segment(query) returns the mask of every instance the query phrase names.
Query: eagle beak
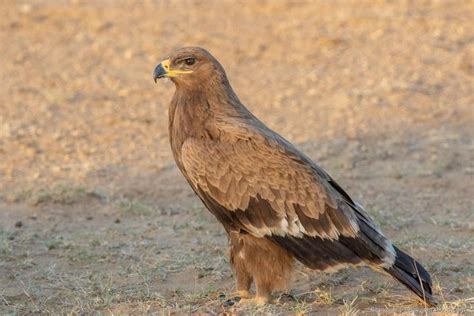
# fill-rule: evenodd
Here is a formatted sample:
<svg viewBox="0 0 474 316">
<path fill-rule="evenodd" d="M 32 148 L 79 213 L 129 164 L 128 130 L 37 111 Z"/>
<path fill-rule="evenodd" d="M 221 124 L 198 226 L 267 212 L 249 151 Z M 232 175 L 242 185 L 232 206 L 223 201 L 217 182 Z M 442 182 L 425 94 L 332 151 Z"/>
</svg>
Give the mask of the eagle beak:
<svg viewBox="0 0 474 316">
<path fill-rule="evenodd" d="M 169 59 L 162 62 L 156 66 L 153 73 L 153 77 L 155 82 L 156 83 L 158 79 L 166 77 L 167 73 L 167 70 L 168 68 L 169 70 L 169 63 L 170 63 Z M 165 66 L 166 64 L 167 69 L 166 69 Z"/>
<path fill-rule="evenodd" d="M 157 79 L 163 78 L 166 77 L 177 77 L 178 75 L 191 73 L 194 71 L 188 70 L 181 70 L 175 69 L 177 70 L 172 70 L 170 67 L 171 62 L 170 59 L 166 59 L 159 64 L 155 67 L 153 75 L 155 83 L 156 83 Z"/>
</svg>

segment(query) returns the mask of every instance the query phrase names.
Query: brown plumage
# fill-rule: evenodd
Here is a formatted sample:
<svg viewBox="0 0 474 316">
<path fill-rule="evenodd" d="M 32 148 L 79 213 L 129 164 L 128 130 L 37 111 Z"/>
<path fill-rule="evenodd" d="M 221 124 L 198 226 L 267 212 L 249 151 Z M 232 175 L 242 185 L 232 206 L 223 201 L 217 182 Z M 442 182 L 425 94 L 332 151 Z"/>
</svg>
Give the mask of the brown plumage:
<svg viewBox="0 0 474 316">
<path fill-rule="evenodd" d="M 294 258 L 311 268 L 319 270 L 337 269 L 344 266 L 365 264 L 379 271 L 387 272 L 409 288 L 429 304 L 435 304 L 430 276 L 418 262 L 391 244 L 361 206 L 354 202 L 346 192 L 323 170 L 286 140 L 266 126 L 248 111 L 231 88 L 223 68 L 216 59 L 202 48 L 182 48 L 173 52 L 155 68 L 154 79 L 170 77 L 176 88 L 169 110 L 169 129 L 171 146 L 177 165 L 195 192 L 209 210 L 223 225 L 229 235 L 232 264 L 236 275 L 238 293 L 247 294 L 253 280 L 256 286 L 257 303 L 269 301 L 272 291 L 286 289 Z"/>
</svg>

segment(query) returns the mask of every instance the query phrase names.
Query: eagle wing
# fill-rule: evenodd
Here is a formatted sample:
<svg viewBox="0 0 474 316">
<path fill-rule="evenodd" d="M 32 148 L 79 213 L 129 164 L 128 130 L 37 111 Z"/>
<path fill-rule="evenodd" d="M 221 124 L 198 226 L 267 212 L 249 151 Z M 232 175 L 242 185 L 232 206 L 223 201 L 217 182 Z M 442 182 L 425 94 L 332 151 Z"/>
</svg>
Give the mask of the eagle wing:
<svg viewBox="0 0 474 316">
<path fill-rule="evenodd" d="M 345 263 L 357 264 L 363 260 L 378 263 L 385 261 L 392 261 L 391 245 L 361 207 L 354 203 L 350 198 L 329 175 L 277 134 L 269 136 L 261 131 L 254 132 L 246 130 L 242 133 L 234 133 L 233 141 L 217 141 L 206 139 L 190 138 L 183 143 L 181 155 L 186 176 L 194 189 L 209 209 L 228 229 L 239 230 L 256 236 L 269 238 L 288 250 L 301 261 L 310 267 L 324 269 Z"/>
</svg>

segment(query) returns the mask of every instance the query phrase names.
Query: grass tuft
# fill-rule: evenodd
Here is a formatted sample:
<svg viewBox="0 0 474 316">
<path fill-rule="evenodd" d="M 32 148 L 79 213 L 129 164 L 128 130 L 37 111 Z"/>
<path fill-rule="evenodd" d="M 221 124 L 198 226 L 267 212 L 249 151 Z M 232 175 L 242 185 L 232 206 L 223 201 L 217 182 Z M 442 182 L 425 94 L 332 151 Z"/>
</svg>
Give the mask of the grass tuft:
<svg viewBox="0 0 474 316">
<path fill-rule="evenodd" d="M 1 227 L 0 229 L 0 254 L 6 255 L 11 253 L 12 250 L 11 245 L 11 234 L 5 230 L 4 231 Z"/>
<path fill-rule="evenodd" d="M 86 197 L 87 193 L 86 189 L 82 187 L 72 186 L 62 184 L 53 187 L 50 189 L 44 189 L 33 195 L 31 200 L 31 204 L 35 206 L 42 204 L 48 204 L 48 203 L 64 205 L 71 205 L 77 203 Z"/>
<path fill-rule="evenodd" d="M 154 209 L 150 206 L 136 199 L 121 198 L 117 203 L 118 207 L 122 212 L 127 213 L 133 215 L 140 215 L 145 216 L 150 215 L 153 213 Z"/>
<path fill-rule="evenodd" d="M 358 299 L 358 296 L 355 296 L 352 300 L 348 301 L 349 300 L 344 300 L 343 303 L 344 304 L 341 309 L 341 315 L 346 316 L 354 316 L 358 315 L 360 311 L 356 308 L 356 303 Z"/>
</svg>

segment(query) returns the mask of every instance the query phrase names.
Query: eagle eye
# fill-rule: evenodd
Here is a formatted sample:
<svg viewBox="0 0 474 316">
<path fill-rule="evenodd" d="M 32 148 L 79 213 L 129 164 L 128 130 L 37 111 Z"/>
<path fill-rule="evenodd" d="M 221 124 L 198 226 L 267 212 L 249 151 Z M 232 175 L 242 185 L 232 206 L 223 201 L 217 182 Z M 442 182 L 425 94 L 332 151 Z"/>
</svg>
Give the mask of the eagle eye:
<svg viewBox="0 0 474 316">
<path fill-rule="evenodd" d="M 195 64 L 196 60 L 194 57 L 190 57 L 185 59 L 185 63 L 187 66 L 191 66 L 191 65 Z"/>
</svg>

